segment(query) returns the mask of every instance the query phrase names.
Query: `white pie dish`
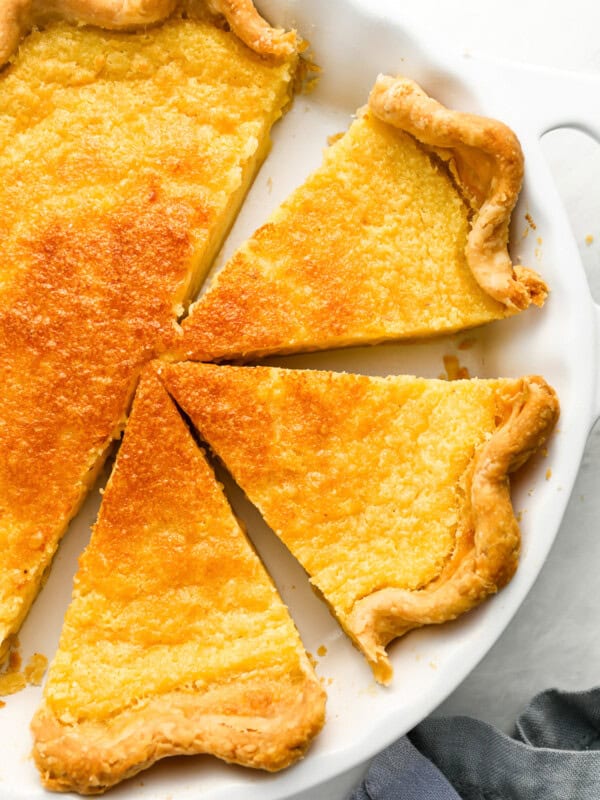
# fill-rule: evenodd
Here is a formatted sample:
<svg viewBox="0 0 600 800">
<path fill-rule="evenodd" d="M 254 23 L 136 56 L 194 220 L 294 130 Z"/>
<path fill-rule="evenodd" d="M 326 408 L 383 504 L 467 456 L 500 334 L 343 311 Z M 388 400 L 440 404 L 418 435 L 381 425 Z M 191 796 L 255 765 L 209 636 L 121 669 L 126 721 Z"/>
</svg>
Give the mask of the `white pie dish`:
<svg viewBox="0 0 600 800">
<path fill-rule="evenodd" d="M 558 390 L 563 416 L 546 458 L 539 458 L 518 480 L 514 494 L 515 509 L 522 512 L 523 551 L 520 569 L 510 585 L 487 604 L 452 625 L 416 632 L 390 648 L 396 678 L 390 688 L 377 687 L 360 655 L 348 643 L 320 601 L 312 594 L 302 573 L 233 488 L 231 496 L 290 607 L 308 649 L 315 655 L 329 695 L 327 726 L 302 764 L 272 777 L 224 765 L 208 757 L 169 760 L 112 791 L 109 796 L 123 798 L 255 798 L 279 800 L 315 785 L 362 761 L 411 728 L 447 696 L 493 644 L 523 600 L 541 568 L 562 518 L 591 424 L 600 415 L 600 311 L 591 300 L 575 243 L 538 143 L 543 131 L 569 122 L 592 132 L 599 115 L 589 104 L 599 96 L 600 82 L 455 56 L 425 42 L 414 42 L 404 29 L 364 12 L 347 1 L 271 0 L 259 6 L 272 21 L 295 24 L 309 40 L 323 74 L 316 92 L 298 98 L 293 109 L 275 131 L 273 151 L 261 172 L 225 248 L 226 253 L 265 219 L 270 209 L 318 163 L 328 135 L 345 129 L 355 108 L 364 103 L 377 72 L 402 72 L 422 83 L 428 92 L 448 105 L 501 118 L 515 129 L 524 147 L 527 168 L 525 188 L 513 221 L 513 255 L 541 271 L 553 290 L 546 307 L 468 334 L 415 345 L 390 346 L 280 359 L 269 362 L 303 367 L 314 366 L 382 374 L 406 372 L 436 376 L 443 370 L 442 356 L 454 352 L 475 376 L 540 373 Z M 73 525 L 59 553 L 51 576 L 20 637 L 25 655 L 36 649 L 52 657 L 68 600 L 77 556 L 89 535 L 99 499 L 96 491 Z M 29 755 L 28 724 L 41 692 L 31 688 L 12 698 L 0 713 L 0 796 L 12 799 L 45 797 Z M 477 342 L 470 350 L 457 350 L 458 343 L 472 337 Z M 525 219 L 526 212 L 535 223 L 535 231 Z M 323 657 L 316 655 L 321 645 L 328 651 Z"/>
</svg>

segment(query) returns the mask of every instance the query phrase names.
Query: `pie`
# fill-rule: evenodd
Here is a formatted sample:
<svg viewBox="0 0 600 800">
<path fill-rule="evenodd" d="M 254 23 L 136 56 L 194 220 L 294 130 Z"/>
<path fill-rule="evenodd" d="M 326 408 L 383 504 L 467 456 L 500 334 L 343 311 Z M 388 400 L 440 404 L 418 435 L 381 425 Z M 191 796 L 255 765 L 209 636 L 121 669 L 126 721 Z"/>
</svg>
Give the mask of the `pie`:
<svg viewBox="0 0 600 800">
<path fill-rule="evenodd" d="M 238 524 L 202 452 L 151 366 L 143 375 L 116 464 L 106 488 L 92 538 L 81 559 L 58 650 L 51 667 L 42 706 L 33 719 L 34 757 L 47 789 L 95 794 L 148 766 L 158 759 L 173 754 L 210 753 L 230 762 L 276 771 L 299 759 L 324 722 L 324 694 L 284 604 Z"/>
<path fill-rule="evenodd" d="M 360 110 L 350 129 L 325 152 L 323 163 L 234 254 L 195 305 L 174 338 L 173 349 L 176 358 L 204 361 L 250 359 L 276 353 L 318 350 L 451 333 L 512 315 L 532 304 L 542 305 L 548 289 L 536 272 L 512 263 L 507 248 L 510 217 L 521 187 L 524 157 L 513 131 L 497 121 L 444 108 L 408 78 L 379 76 L 366 107 Z"/>
<path fill-rule="evenodd" d="M 381 683 L 391 682 L 387 644 L 413 628 L 455 619 L 507 584 L 517 566 L 520 537 L 510 498 L 509 475 L 542 447 L 559 414 L 555 394 L 541 377 L 447 381 L 199 363 L 434 336 L 482 325 L 544 303 L 548 288 L 534 271 L 511 262 L 507 247 L 510 218 L 521 187 L 524 160 L 515 134 L 497 121 L 445 109 L 409 79 L 381 77 L 349 130 L 327 149 L 322 165 L 235 254 L 181 324 L 269 146 L 269 130 L 290 102 L 300 67 L 296 32 L 271 28 L 248 0 L 133 0 L 6 0 L 0 27 L 0 236 L 0 379 L 3 405 L 0 414 L 0 662 L 41 586 L 61 537 L 102 467 L 111 442 L 127 427 L 88 548 L 82 556 L 58 649 L 33 726 L 35 761 L 47 789 L 97 794 L 169 755 L 205 753 L 245 766 L 278 771 L 300 758 L 323 725 L 325 696 L 282 599 L 235 519 L 199 444 L 200 438 L 214 451 L 302 566 Z"/>
<path fill-rule="evenodd" d="M 393 675 L 385 647 L 391 640 L 416 627 L 450 621 L 508 583 L 518 563 L 520 534 L 511 503 L 509 475 L 543 445 L 558 416 L 558 403 L 552 389 L 539 377 L 447 381 L 403 376 L 380 378 L 354 374 L 258 367 L 224 366 L 188 362 L 161 366 L 159 372 L 167 389 L 267 522 L 302 565 L 344 629 L 367 658 L 378 681 L 388 683 Z"/>
<path fill-rule="evenodd" d="M 56 19 L 29 34 L 0 76 L 0 372 L 2 395 L 0 421 L 0 662 L 6 653 L 8 637 L 19 628 L 41 584 L 60 539 L 98 473 L 112 440 L 120 434 L 142 365 L 164 349 L 178 318 L 203 278 L 269 145 L 269 130 L 291 98 L 298 61 L 288 33 L 274 31 L 254 13 L 246 39 L 258 49 L 256 53 L 198 4 L 158 25 L 134 32 L 108 31 Z M 18 31 L 40 11 L 13 15 Z M 64 1 L 60 6 L 71 17 L 82 3 Z M 6 57 L 9 2 L 2 30 Z M 92 3 L 84 20 L 94 21 Z"/>
</svg>

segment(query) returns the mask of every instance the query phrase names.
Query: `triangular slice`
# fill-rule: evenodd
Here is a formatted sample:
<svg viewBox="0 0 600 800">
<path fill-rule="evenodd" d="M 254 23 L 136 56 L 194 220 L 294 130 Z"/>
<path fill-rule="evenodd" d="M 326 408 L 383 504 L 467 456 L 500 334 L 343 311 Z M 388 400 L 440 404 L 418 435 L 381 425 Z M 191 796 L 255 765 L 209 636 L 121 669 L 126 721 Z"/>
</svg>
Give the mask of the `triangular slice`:
<svg viewBox="0 0 600 800">
<path fill-rule="evenodd" d="M 341 373 L 183 363 L 161 367 L 160 374 L 168 389 L 268 522 L 309 574 L 348 634 L 365 654 L 380 682 L 389 682 L 392 670 L 384 646 L 413 627 L 452 620 L 507 583 L 517 566 L 520 536 L 509 493 L 509 474 L 542 445 L 558 416 L 558 403 L 553 391 L 539 376 L 516 379 L 444 381 L 401 376 L 381 378 Z"/>
<path fill-rule="evenodd" d="M 163 348 L 180 313 L 209 266 L 269 145 L 269 129 L 290 99 L 297 62 L 295 53 L 274 61 L 252 51 L 196 3 L 195 9 L 138 32 L 114 32 L 56 22 L 29 35 L 0 77 L 0 398 L 0 662 L 9 635 L 18 629 L 40 585 L 59 540 L 96 475 L 112 438 L 118 436 L 141 366 Z"/>
<path fill-rule="evenodd" d="M 211 470 L 177 409 L 150 368 L 143 378 L 90 543 L 82 557 L 57 653 L 51 666 L 42 706 L 33 720 L 34 757 L 48 789 L 97 793 L 152 764 L 155 760 L 173 754 L 211 753 L 230 762 L 272 770 L 281 769 L 299 758 L 324 722 L 324 694 L 286 609 L 257 556 L 238 525 Z"/>
<path fill-rule="evenodd" d="M 326 151 L 322 166 L 299 187 L 231 258 L 187 318 L 173 347 L 178 356 L 203 361 L 247 358 L 276 353 L 368 344 L 454 332 L 506 317 L 533 303 L 542 305 L 547 292 L 544 282 L 532 271 L 512 264 L 507 248 L 510 217 L 520 191 L 523 174 L 523 156 L 514 132 L 498 121 L 445 109 L 408 79 L 380 77 L 371 94 L 369 107 L 361 110 L 348 132 Z"/>
</svg>

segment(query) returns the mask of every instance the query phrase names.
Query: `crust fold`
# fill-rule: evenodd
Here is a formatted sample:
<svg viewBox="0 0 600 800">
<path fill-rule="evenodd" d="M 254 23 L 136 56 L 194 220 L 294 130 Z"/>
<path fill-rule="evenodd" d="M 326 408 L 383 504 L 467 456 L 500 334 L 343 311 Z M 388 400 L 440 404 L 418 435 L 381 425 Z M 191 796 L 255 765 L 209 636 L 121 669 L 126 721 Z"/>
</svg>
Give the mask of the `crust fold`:
<svg viewBox="0 0 600 800">
<path fill-rule="evenodd" d="M 271 27 L 260 15 L 256 9 L 252 0 L 208 0 L 208 6 L 216 13 L 223 15 L 234 32 L 245 44 L 256 52 L 263 55 L 269 55 L 279 58 L 289 56 L 298 50 L 297 36 L 295 32 Z"/>
<path fill-rule="evenodd" d="M 517 568 L 520 546 L 520 533 L 511 502 L 509 476 L 543 445 L 554 426 L 559 414 L 559 405 L 555 393 L 541 377 L 535 376 L 521 379 L 514 390 L 503 398 L 502 425 L 476 453 L 464 481 L 465 507 L 458 526 L 457 542 L 453 555 L 438 578 L 423 588 L 415 591 L 393 588 L 383 589 L 357 601 L 345 625 L 347 631 L 367 657 L 377 679 L 384 684 L 390 683 L 393 672 L 384 647 L 390 642 L 414 628 L 455 619 L 507 584 Z"/>
<path fill-rule="evenodd" d="M 513 266 L 508 250 L 508 242 L 510 218 L 521 188 L 524 170 L 523 154 L 517 138 L 510 128 L 496 120 L 448 109 L 429 96 L 413 81 L 407 78 L 379 75 L 370 95 L 368 108 L 381 120 L 410 134 L 447 164 L 473 212 L 472 224 L 465 251 L 467 262 L 476 280 L 483 290 L 510 309 L 524 309 L 532 303 L 541 307 L 547 295 L 547 286 L 536 272 L 521 266 Z"/>
</svg>

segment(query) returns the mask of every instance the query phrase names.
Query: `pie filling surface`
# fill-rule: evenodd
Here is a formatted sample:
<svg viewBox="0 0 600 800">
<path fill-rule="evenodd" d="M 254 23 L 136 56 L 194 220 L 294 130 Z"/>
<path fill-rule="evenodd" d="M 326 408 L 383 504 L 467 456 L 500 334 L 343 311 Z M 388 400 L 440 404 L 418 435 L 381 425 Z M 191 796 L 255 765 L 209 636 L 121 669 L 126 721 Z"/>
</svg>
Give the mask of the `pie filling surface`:
<svg viewBox="0 0 600 800">
<path fill-rule="evenodd" d="M 457 331 L 506 317 L 518 309 L 494 298 L 477 281 L 468 258 L 474 211 L 443 158 L 408 133 L 377 118 L 369 109 L 363 109 L 348 131 L 326 151 L 323 163 L 234 254 L 183 322 L 182 333 L 174 339 L 173 348 L 178 357 L 204 361 L 249 358 L 275 353 L 313 350 L 375 343 L 392 339 L 412 339 Z M 480 260 L 501 261 L 492 251 Z"/>
<path fill-rule="evenodd" d="M 34 718 L 34 757 L 48 788 L 98 792 L 169 754 L 207 752 L 249 766 L 278 770 L 299 758 L 324 721 L 324 695 L 286 608 L 234 517 L 211 470 L 176 407 L 151 368 L 143 376 L 114 469 L 108 483 L 90 544 L 83 554 L 57 652 L 45 688 L 43 705 Z"/>
<path fill-rule="evenodd" d="M 520 537 L 509 494 L 509 474 L 542 445 L 557 419 L 558 405 L 553 390 L 540 378 L 447 381 L 401 376 L 378 378 L 353 374 L 271 368 L 220 366 L 188 363 L 165 365 L 159 371 L 169 391 L 269 524 L 303 566 L 339 620 L 371 662 L 377 679 L 388 683 L 392 673 L 384 647 L 392 639 L 415 626 L 453 619 L 505 584 L 517 566 Z"/>
<path fill-rule="evenodd" d="M 202 14 L 197 18 L 174 17 L 162 25 L 134 33 L 120 33 L 57 22 L 26 37 L 14 61 L 0 74 L 0 240 L 0 371 L 2 391 L 0 418 L 0 546 L 4 555 L 0 569 L 0 658 L 10 633 L 18 629 L 40 585 L 61 536 L 95 478 L 111 440 L 120 433 L 141 366 L 165 347 L 178 317 L 204 275 L 267 148 L 269 129 L 289 99 L 297 57 L 274 60 L 261 58 Z"/>
</svg>

